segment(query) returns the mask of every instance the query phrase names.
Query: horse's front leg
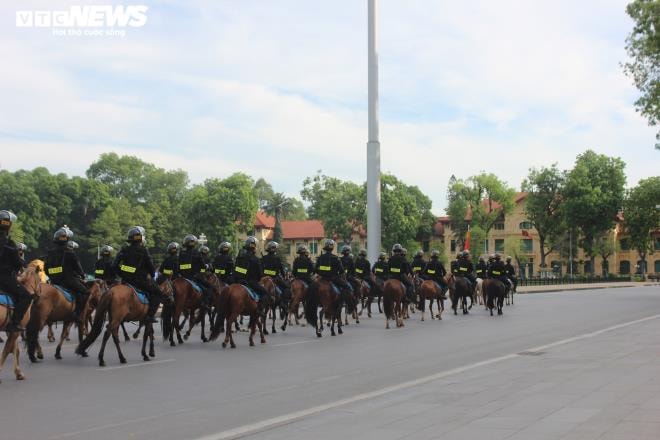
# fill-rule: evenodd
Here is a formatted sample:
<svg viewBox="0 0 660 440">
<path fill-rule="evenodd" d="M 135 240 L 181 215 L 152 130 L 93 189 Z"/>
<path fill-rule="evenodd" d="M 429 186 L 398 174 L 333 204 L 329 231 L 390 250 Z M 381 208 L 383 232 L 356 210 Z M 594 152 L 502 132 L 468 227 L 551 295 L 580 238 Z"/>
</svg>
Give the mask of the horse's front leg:
<svg viewBox="0 0 660 440">
<path fill-rule="evenodd" d="M 272 309 L 272 320 L 271 333 L 274 334 L 276 333 L 275 323 L 276 321 L 277 308 L 278 308 L 276 304 L 273 304 Z"/>
<path fill-rule="evenodd" d="M 61 335 L 60 340 L 56 348 L 55 357 L 56 359 L 60 360 L 62 359 L 61 352 L 61 348 L 65 339 L 69 329 L 72 324 L 72 322 L 65 322 L 63 325 L 62 331 Z M 81 333 L 82 333 L 80 326 L 78 330 L 79 334 L 79 339 L 82 337 Z M 79 340 L 79 344 L 81 341 Z"/>
<path fill-rule="evenodd" d="M 208 342 L 208 339 L 205 334 L 205 326 L 206 316 L 207 312 L 203 309 L 199 309 L 201 310 L 201 324 L 200 322 L 201 328 L 201 338 L 202 342 Z"/>
</svg>

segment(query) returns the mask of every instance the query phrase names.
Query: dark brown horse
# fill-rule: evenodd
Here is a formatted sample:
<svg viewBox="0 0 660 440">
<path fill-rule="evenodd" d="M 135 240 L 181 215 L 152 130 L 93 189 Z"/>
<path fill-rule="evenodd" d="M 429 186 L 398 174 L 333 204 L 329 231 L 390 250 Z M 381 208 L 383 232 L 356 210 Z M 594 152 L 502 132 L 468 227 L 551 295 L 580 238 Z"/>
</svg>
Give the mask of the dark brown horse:
<svg viewBox="0 0 660 440">
<path fill-rule="evenodd" d="M 423 280 L 418 290 L 419 300 L 419 308 L 422 312 L 421 321 L 424 321 L 426 300 L 429 300 L 429 312 L 433 321 L 436 317 L 433 313 L 433 301 L 436 299 L 438 311 L 437 318 L 441 320 L 442 319 L 441 315 L 444 310 L 444 294 L 438 283 L 432 280 Z"/>
<path fill-rule="evenodd" d="M 145 321 L 149 308 L 149 304 L 142 304 L 131 286 L 124 284 L 114 284 L 102 297 L 98 305 L 90 333 L 76 348 L 76 353 L 84 357 L 88 356 L 86 351 L 101 333 L 107 315 L 109 321 L 101 345 L 98 356 L 100 366 L 105 366 L 104 353 L 108 339 L 112 335 L 119 357 L 120 363 L 125 364 L 126 360 L 119 345 L 119 332 L 120 324 L 125 321 L 138 321 L 145 327 L 141 352 L 144 362 L 155 356 L 153 327 L 151 323 Z M 171 298 L 172 294 L 172 283 L 166 279 L 159 287 L 165 296 Z M 148 340 L 150 344 L 149 354 L 146 353 L 146 346 Z"/>
<path fill-rule="evenodd" d="M 276 332 L 275 323 L 278 309 L 280 309 L 280 317 L 285 323 L 286 321 L 282 307 L 285 306 L 284 310 L 288 310 L 288 305 L 286 300 L 283 294 L 278 294 L 276 284 L 270 276 L 264 276 L 260 279 L 260 283 L 268 293 L 268 295 L 265 299 L 268 304 L 268 309 L 271 313 L 272 321 L 271 331 L 274 335 Z M 265 314 L 262 318 L 265 326 L 267 317 Z M 264 333 L 268 336 L 267 325 L 264 329 Z"/>
<path fill-rule="evenodd" d="M 472 291 L 468 280 L 460 276 L 456 277 L 450 273 L 445 276 L 445 283 L 449 286 L 450 297 L 454 314 L 457 315 L 457 308 L 460 300 L 464 315 L 469 313 L 467 303 L 467 298 L 472 296 Z"/>
<path fill-rule="evenodd" d="M 246 287 L 240 284 L 231 284 L 223 289 L 215 300 L 215 306 L 217 311 L 217 315 L 210 336 L 210 340 L 216 340 L 221 332 L 225 330 L 225 338 L 222 345 L 224 349 L 229 344 L 231 348 L 237 348 L 233 338 L 232 325 L 241 316 L 249 316 L 249 342 L 250 346 L 254 346 L 254 337 L 257 327 L 259 328 L 261 343 L 266 343 L 263 327 L 267 324 L 261 321 L 261 309 L 265 309 L 267 305 L 258 303 L 251 298 Z"/>
<path fill-rule="evenodd" d="M 490 315 L 493 316 L 493 309 L 497 306 L 498 315 L 503 315 L 503 306 L 506 288 L 503 282 L 497 279 L 487 279 L 483 281 L 482 287 L 485 293 L 486 299 L 486 306 L 490 311 Z"/>
<path fill-rule="evenodd" d="M 14 357 L 13 370 L 17 380 L 24 380 L 25 377 L 20 367 L 20 344 L 17 342 L 21 332 L 12 332 L 8 334 L 0 359 L 0 373 L 10 352 Z M 24 286 L 30 295 L 34 296 L 38 292 L 41 281 L 40 276 L 41 268 L 37 266 L 31 266 L 24 270 L 17 278 L 18 282 Z M 12 309 L 10 309 L 4 305 L 0 305 L 0 331 L 4 330 L 10 321 Z M 21 322 L 21 326 L 26 326 L 30 318 L 30 310 L 28 309 Z"/>
<path fill-rule="evenodd" d="M 202 307 L 202 297 L 203 293 L 197 291 L 187 279 L 183 278 L 177 278 L 172 281 L 174 296 L 174 300 L 173 304 L 163 306 L 162 315 L 162 327 L 164 340 L 169 340 L 171 346 L 176 346 L 174 339 L 174 333 L 176 333 L 178 344 L 183 344 L 184 340 L 187 340 L 193 328 L 197 322 L 201 322 L 201 339 L 204 343 L 208 341 L 205 334 L 205 322 L 206 312 Z M 182 339 L 181 335 L 182 326 L 180 319 L 184 312 L 189 313 L 188 330 Z M 195 313 L 199 311 L 200 317 L 195 320 Z"/>
<path fill-rule="evenodd" d="M 56 348 L 55 356 L 58 360 L 62 359 L 61 352 L 62 345 L 67 338 L 71 327 L 74 322 L 73 315 L 75 302 L 70 302 L 59 289 L 50 284 L 42 283 L 38 293 L 31 307 L 31 317 L 26 329 L 26 338 L 28 355 L 31 362 L 37 362 L 37 359 L 43 359 L 43 351 L 38 339 L 41 331 L 46 325 L 61 321 L 63 325 L 59 342 Z M 102 280 L 93 280 L 85 283 L 89 293 L 85 301 L 83 309 L 80 313 L 80 324 L 78 324 L 78 343 L 82 342 L 86 332 L 86 323 L 93 309 L 92 305 L 97 305 L 102 295 L 107 289 L 106 283 Z"/>
<path fill-rule="evenodd" d="M 403 317 L 405 307 L 404 302 L 406 291 L 405 287 L 401 281 L 394 279 L 389 279 L 384 283 L 383 290 L 383 305 L 386 321 L 386 329 L 390 329 L 389 321 L 390 319 L 395 320 L 397 328 L 404 326 Z"/>
<path fill-rule="evenodd" d="M 341 318 L 342 297 L 342 293 L 336 293 L 331 281 L 319 278 L 317 288 L 307 292 L 307 300 L 305 304 L 305 317 L 308 322 L 315 327 L 317 337 L 322 337 L 323 325 L 323 321 L 324 317 L 330 320 L 331 335 L 336 336 L 334 325 L 337 323 L 337 333 L 343 334 Z"/>
<path fill-rule="evenodd" d="M 385 283 L 377 278 L 372 274 L 370 278 L 371 284 L 371 288 L 363 299 L 366 298 L 366 306 L 365 304 L 360 312 L 360 315 L 365 307 L 367 310 L 367 316 L 371 319 L 371 305 L 374 299 L 377 298 L 377 304 L 379 312 L 382 314 L 381 301 L 383 294 L 383 284 Z"/>
<path fill-rule="evenodd" d="M 282 331 L 286 330 L 287 325 L 291 325 L 291 316 L 294 317 L 296 325 L 299 325 L 299 312 L 300 304 L 305 301 L 308 287 L 306 283 L 299 279 L 293 279 L 291 283 L 291 293 L 292 297 L 288 309 L 287 316 L 281 327 Z"/>
</svg>

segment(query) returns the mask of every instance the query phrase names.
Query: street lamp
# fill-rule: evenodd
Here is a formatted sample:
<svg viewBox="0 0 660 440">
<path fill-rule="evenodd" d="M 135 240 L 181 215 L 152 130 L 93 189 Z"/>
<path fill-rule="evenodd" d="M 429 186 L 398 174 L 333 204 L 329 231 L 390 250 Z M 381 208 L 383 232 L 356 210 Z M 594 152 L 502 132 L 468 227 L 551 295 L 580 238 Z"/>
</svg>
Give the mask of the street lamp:
<svg viewBox="0 0 660 440">
<path fill-rule="evenodd" d="M 370 261 L 376 261 L 381 248 L 381 214 L 380 161 L 380 149 L 378 119 L 378 60 L 376 48 L 376 0 L 368 0 L 368 132 L 367 155 L 367 239 L 368 257 Z"/>
</svg>

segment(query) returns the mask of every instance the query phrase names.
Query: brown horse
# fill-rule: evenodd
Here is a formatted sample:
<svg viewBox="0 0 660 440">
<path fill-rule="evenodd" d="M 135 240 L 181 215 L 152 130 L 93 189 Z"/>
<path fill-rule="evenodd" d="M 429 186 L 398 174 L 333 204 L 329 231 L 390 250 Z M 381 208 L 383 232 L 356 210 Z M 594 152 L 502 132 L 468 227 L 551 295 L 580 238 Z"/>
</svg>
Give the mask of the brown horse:
<svg viewBox="0 0 660 440">
<path fill-rule="evenodd" d="M 145 321 L 149 308 L 149 304 L 142 304 L 131 286 L 124 284 L 115 284 L 101 297 L 90 333 L 76 348 L 76 354 L 87 357 L 86 349 L 97 339 L 101 332 L 107 314 L 109 323 L 104 334 L 98 356 L 99 366 L 105 366 L 104 353 L 108 339 L 112 335 L 119 357 L 120 363 L 125 364 L 126 360 L 119 345 L 119 332 L 120 324 L 125 321 L 137 321 L 143 324 L 145 329 L 144 333 L 141 353 L 144 361 L 149 361 L 151 357 L 155 357 L 153 328 L 152 324 Z M 159 287 L 166 297 L 172 297 L 172 283 L 166 279 Z M 150 343 L 149 355 L 145 352 L 148 339 Z"/>
<path fill-rule="evenodd" d="M 390 329 L 389 321 L 390 319 L 395 320 L 397 328 L 404 326 L 403 317 L 404 311 L 405 287 L 401 281 L 394 279 L 389 279 L 384 283 L 383 290 L 384 311 L 386 320 L 386 329 Z"/>
<path fill-rule="evenodd" d="M 456 277 L 450 273 L 445 276 L 445 282 L 449 288 L 451 302 L 454 315 L 457 315 L 457 308 L 460 300 L 464 315 L 469 313 L 467 303 L 467 297 L 471 298 L 472 292 L 468 280 L 460 276 Z"/>
<path fill-rule="evenodd" d="M 486 299 L 486 306 L 489 311 L 491 316 L 493 316 L 493 309 L 497 306 L 498 315 L 503 315 L 503 306 L 506 288 L 503 282 L 497 279 L 485 279 L 482 286 L 485 293 Z"/>
<path fill-rule="evenodd" d="M 31 317 L 26 329 L 26 338 L 28 355 L 31 362 L 37 362 L 37 358 L 43 359 L 42 348 L 38 340 L 39 334 L 46 324 L 62 321 L 63 325 L 59 343 L 56 349 L 55 356 L 58 360 L 62 359 L 61 350 L 63 343 L 68 336 L 70 328 L 74 322 L 73 315 L 75 303 L 67 300 L 63 293 L 53 285 L 41 283 L 37 296 L 31 307 Z M 106 283 L 102 280 L 94 280 L 85 283 L 89 293 L 83 309 L 80 313 L 80 321 L 85 324 L 78 324 L 78 342 L 81 343 L 86 332 L 85 325 L 93 309 L 92 305 L 98 304 L 101 296 L 107 289 Z"/>
<path fill-rule="evenodd" d="M 202 309 L 202 297 L 203 293 L 197 292 L 188 280 L 183 278 L 177 278 L 172 281 L 174 292 L 174 303 L 163 307 L 162 315 L 163 325 L 162 327 L 164 340 L 169 340 L 171 346 L 176 346 L 174 339 L 175 332 L 179 344 L 183 344 L 184 340 L 187 340 L 197 322 L 201 322 L 201 339 L 204 343 L 208 341 L 205 334 L 205 323 L 206 311 Z M 182 340 L 181 331 L 183 326 L 179 321 L 184 312 L 188 313 L 190 317 L 188 323 L 188 329 Z M 195 320 L 195 313 L 199 310 L 200 316 Z"/>
<path fill-rule="evenodd" d="M 306 297 L 308 286 L 303 280 L 297 279 L 292 279 L 291 286 L 292 298 L 289 304 L 286 318 L 281 327 L 282 332 L 286 330 L 287 325 L 291 325 L 291 316 L 294 317 L 296 325 L 299 325 L 299 314 L 298 314 L 301 302 L 304 302 Z"/>
<path fill-rule="evenodd" d="M 422 312 L 421 321 L 425 321 L 425 310 L 426 300 L 429 299 L 429 312 L 433 321 L 436 317 L 441 320 L 442 319 L 441 315 L 444 310 L 444 294 L 438 283 L 432 280 L 423 280 L 418 290 L 419 300 L 419 308 Z M 433 303 L 434 299 L 437 303 L 438 311 L 437 317 L 433 313 Z"/>
<path fill-rule="evenodd" d="M 342 293 L 336 294 L 331 281 L 320 278 L 317 282 L 317 288 L 307 292 L 307 300 L 305 304 L 305 317 L 308 322 L 315 327 L 317 337 L 322 337 L 323 325 L 323 321 L 324 317 L 330 320 L 331 335 L 336 336 L 334 325 L 337 321 L 337 333 L 343 334 L 341 318 L 342 297 Z M 319 306 L 322 308 L 318 311 Z"/>
<path fill-rule="evenodd" d="M 240 284 L 231 284 L 223 289 L 214 301 L 217 312 L 217 315 L 210 336 L 210 340 L 216 340 L 221 332 L 225 330 L 225 338 L 222 344 L 224 349 L 229 343 L 232 349 L 237 347 L 233 339 L 232 326 L 239 316 L 249 316 L 249 322 L 248 326 L 250 330 L 249 339 L 250 346 L 254 346 L 254 336 L 258 326 L 262 345 L 266 341 L 263 329 L 266 324 L 265 320 L 262 322 L 260 316 L 266 313 L 267 307 L 266 303 L 262 304 L 257 302 L 251 298 L 246 287 Z"/>
<path fill-rule="evenodd" d="M 271 312 L 272 322 L 271 332 L 275 335 L 276 331 L 275 325 L 276 319 L 276 311 L 281 308 L 282 305 L 285 301 L 282 295 L 278 295 L 275 283 L 270 276 L 263 276 L 260 280 L 260 284 L 264 287 L 268 294 L 266 298 L 268 305 L 268 310 Z M 264 325 L 264 332 L 267 336 L 268 334 L 266 323 L 267 317 L 267 311 L 262 318 Z M 286 318 L 281 311 L 281 319 L 286 322 Z"/>
<path fill-rule="evenodd" d="M 21 332 L 13 332 L 9 333 L 0 358 L 0 373 L 10 352 L 14 357 L 13 371 L 17 380 L 23 380 L 25 377 L 20 368 L 20 349 L 18 339 Z M 32 296 L 38 292 L 40 283 L 40 274 L 41 268 L 33 266 L 24 270 L 17 278 L 17 279 L 26 289 Z M 9 323 L 11 318 L 11 312 L 9 308 L 0 304 L 0 331 L 4 330 Z M 26 326 L 30 318 L 30 312 L 29 307 L 21 322 L 21 326 Z"/>
<path fill-rule="evenodd" d="M 383 288 L 384 282 L 377 278 L 372 274 L 370 279 L 372 287 L 363 299 L 366 297 L 366 304 L 359 313 L 361 314 L 365 307 L 367 310 L 367 316 L 371 319 L 371 305 L 375 296 L 377 299 L 378 312 L 382 314 L 381 301 L 383 294 Z"/>
</svg>

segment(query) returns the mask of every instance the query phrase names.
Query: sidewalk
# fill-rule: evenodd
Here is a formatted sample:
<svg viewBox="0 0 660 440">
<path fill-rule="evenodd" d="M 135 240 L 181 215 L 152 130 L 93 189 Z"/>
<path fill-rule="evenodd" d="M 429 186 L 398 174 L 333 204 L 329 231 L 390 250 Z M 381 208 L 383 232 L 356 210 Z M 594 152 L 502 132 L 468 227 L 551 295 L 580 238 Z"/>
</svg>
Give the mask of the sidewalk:
<svg viewBox="0 0 660 440">
<path fill-rule="evenodd" d="M 517 293 L 521 294 L 528 293 L 533 293 L 552 292 L 572 290 L 585 290 L 609 288 L 636 287 L 651 286 L 656 286 L 660 287 L 660 283 L 647 281 L 645 282 L 611 282 L 584 284 L 586 283 L 574 284 L 548 285 L 538 286 L 522 286 L 517 288 Z"/>
<path fill-rule="evenodd" d="M 660 316 L 630 325 L 589 335 L 582 339 L 551 344 L 534 352 L 524 352 L 494 363 L 465 371 L 421 385 L 386 394 L 379 397 L 346 405 L 273 429 L 247 437 L 274 440 L 332 439 L 345 438 L 388 440 L 400 439 L 413 440 L 501 440 L 656 440 L 660 438 L 660 338 Z"/>
</svg>

